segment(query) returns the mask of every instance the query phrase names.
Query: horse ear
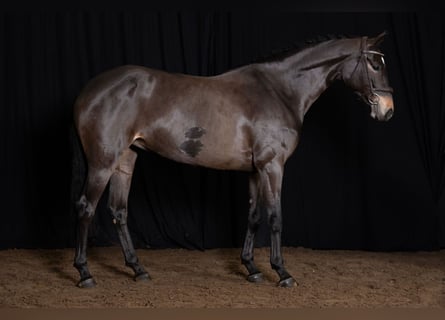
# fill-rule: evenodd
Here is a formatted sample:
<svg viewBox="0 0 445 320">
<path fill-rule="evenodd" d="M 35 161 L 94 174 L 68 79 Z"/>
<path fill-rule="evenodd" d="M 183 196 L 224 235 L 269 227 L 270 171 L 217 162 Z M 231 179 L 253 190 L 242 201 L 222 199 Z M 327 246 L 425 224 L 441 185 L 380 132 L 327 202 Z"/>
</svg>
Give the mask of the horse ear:
<svg viewBox="0 0 445 320">
<path fill-rule="evenodd" d="M 376 36 L 377 37 L 371 38 L 369 39 L 368 43 L 370 47 L 377 47 L 383 42 L 384 38 L 387 34 L 386 30 L 385 32 L 384 30 L 383 32 Z"/>
</svg>

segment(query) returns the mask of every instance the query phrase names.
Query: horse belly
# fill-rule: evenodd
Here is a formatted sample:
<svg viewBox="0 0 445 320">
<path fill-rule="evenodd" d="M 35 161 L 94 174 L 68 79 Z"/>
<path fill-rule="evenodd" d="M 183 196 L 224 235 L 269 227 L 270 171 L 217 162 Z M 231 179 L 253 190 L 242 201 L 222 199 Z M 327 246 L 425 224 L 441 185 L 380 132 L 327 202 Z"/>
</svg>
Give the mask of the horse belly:
<svg viewBox="0 0 445 320">
<path fill-rule="evenodd" d="M 135 145 L 154 151 L 162 156 L 178 162 L 216 169 L 227 170 L 235 170 L 248 171 L 252 170 L 252 150 L 245 136 L 240 132 L 227 132 L 223 134 L 224 131 L 217 125 L 210 126 L 206 125 L 197 125 L 185 126 L 178 123 L 176 125 L 164 126 L 160 126 L 152 130 L 148 133 L 135 140 Z"/>
</svg>

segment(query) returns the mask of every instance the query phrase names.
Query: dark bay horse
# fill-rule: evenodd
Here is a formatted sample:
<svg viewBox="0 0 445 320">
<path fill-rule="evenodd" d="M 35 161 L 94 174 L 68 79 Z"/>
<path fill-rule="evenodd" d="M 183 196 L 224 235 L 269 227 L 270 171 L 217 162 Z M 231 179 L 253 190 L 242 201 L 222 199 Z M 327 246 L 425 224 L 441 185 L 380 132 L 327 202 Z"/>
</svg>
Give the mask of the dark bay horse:
<svg viewBox="0 0 445 320">
<path fill-rule="evenodd" d="M 87 84 L 76 101 L 74 108 L 74 120 L 87 162 L 88 173 L 80 198 L 77 202 L 78 218 L 77 241 L 74 263 L 80 274 L 79 287 L 90 287 L 96 285 L 87 267 L 87 233 L 101 195 L 109 183 L 108 206 L 119 236 L 126 264 L 134 270 L 136 280 L 149 279 L 148 274 L 138 260 L 127 226 L 127 203 L 132 175 L 137 155 L 132 146 L 155 152 L 169 159 L 188 164 L 223 170 L 238 170 L 250 172 L 249 184 L 250 200 L 247 231 L 240 258 L 248 272 L 247 280 L 254 282 L 261 281 L 262 275 L 254 263 L 254 241 L 263 213 L 269 223 L 271 236 L 270 263 L 279 276 L 278 286 L 291 287 L 295 282 L 284 266 L 281 250 L 282 217 L 280 199 L 284 165 L 299 143 L 304 115 L 317 98 L 336 80 L 341 80 L 361 97 L 371 108 L 371 117 L 381 121 L 388 121 L 393 114 L 392 90 L 388 82 L 384 60 L 379 45 L 386 35 L 383 33 L 375 37 L 335 38 L 316 43 L 269 61 L 247 65 L 216 76 L 204 77 L 168 73 L 139 66 L 122 66 L 98 75 Z"/>
</svg>

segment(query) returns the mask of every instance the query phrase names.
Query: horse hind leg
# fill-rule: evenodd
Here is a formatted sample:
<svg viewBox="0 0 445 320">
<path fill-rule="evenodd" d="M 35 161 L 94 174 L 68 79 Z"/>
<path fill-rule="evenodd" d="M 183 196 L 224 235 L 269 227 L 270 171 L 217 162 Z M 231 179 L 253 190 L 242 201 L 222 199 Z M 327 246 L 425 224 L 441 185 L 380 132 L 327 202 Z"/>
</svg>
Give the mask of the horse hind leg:
<svg viewBox="0 0 445 320">
<path fill-rule="evenodd" d="M 150 278 L 148 274 L 140 264 L 134 248 L 130 234 L 127 225 L 127 220 L 128 212 L 127 205 L 130 186 L 135 162 L 137 157 L 137 153 L 128 148 L 122 155 L 119 160 L 119 164 L 110 179 L 108 206 L 110 212 L 118 234 L 125 260 L 125 264 L 133 270 L 135 275 L 134 280 L 145 280 Z"/>
<path fill-rule="evenodd" d="M 77 286 L 82 288 L 87 287 L 93 287 L 96 283 L 91 275 L 87 265 L 87 257 L 86 253 L 87 249 L 88 231 L 89 226 L 94 216 L 98 202 L 107 184 L 112 173 L 112 170 L 108 169 L 97 169 L 90 167 L 88 173 L 85 185 L 77 205 L 78 218 L 76 248 L 75 256 L 73 265 L 79 272 L 80 276 L 80 280 L 77 284 Z"/>
</svg>

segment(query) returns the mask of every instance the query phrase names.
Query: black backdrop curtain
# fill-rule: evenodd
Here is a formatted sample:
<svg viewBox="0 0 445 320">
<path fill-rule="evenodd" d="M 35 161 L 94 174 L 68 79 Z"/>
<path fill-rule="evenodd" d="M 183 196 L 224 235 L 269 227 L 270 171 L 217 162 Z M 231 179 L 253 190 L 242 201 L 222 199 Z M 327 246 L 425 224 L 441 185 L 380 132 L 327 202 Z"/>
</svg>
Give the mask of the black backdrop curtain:
<svg viewBox="0 0 445 320">
<path fill-rule="evenodd" d="M 306 115 L 301 143 L 286 165 L 283 189 L 283 245 L 325 249 L 410 250 L 430 250 L 445 247 L 444 146 L 445 142 L 444 101 L 444 14 L 407 12 L 348 12 L 342 13 L 318 12 L 160 12 L 135 10 L 131 12 L 60 12 L 2 13 L 0 17 L 0 86 L 1 90 L 0 127 L 1 202 L 0 248 L 72 247 L 75 221 L 70 209 L 72 161 L 70 147 L 71 110 L 76 95 L 90 78 L 105 70 L 124 64 L 134 64 L 176 72 L 207 76 L 217 74 L 248 63 L 277 49 L 321 35 L 341 34 L 374 36 L 386 29 L 389 33 L 383 45 L 391 84 L 394 88 L 395 116 L 389 123 L 380 123 L 369 118 L 369 109 L 339 82 L 325 92 Z M 235 247 L 241 245 L 246 225 L 248 202 L 246 173 L 218 171 L 179 164 L 151 153 L 139 152 L 129 202 L 129 228 L 137 248 L 187 247 L 194 248 Z M 118 244 L 103 198 L 99 205 L 91 233 L 91 244 L 96 245 Z M 258 246 L 268 245 L 267 225 L 260 230 Z"/>
</svg>

